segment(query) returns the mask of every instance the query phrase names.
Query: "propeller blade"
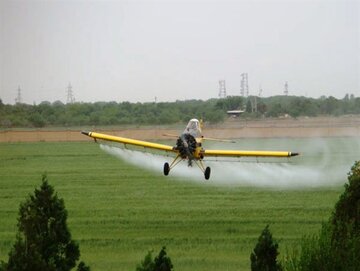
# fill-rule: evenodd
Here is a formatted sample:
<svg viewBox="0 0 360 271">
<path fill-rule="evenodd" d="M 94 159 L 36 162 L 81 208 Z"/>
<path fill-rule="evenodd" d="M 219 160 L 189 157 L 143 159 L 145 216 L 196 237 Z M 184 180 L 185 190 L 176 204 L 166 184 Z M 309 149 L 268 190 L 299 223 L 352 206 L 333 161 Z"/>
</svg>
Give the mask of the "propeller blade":
<svg viewBox="0 0 360 271">
<path fill-rule="evenodd" d="M 162 136 L 173 137 L 174 137 L 178 138 L 179 136 L 180 135 L 170 134 L 164 133 L 166 134 L 162 134 Z"/>
<path fill-rule="evenodd" d="M 221 139 L 211 138 L 203 137 L 204 140 L 212 141 L 225 142 L 232 143 L 236 143 L 236 141 L 232 140 Z"/>
</svg>

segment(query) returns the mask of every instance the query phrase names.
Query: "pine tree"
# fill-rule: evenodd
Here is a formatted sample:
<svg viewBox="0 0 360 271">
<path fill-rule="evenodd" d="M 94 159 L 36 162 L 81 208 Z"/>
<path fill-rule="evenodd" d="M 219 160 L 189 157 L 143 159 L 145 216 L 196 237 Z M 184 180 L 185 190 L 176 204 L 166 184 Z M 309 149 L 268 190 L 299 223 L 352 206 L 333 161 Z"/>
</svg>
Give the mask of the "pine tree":
<svg viewBox="0 0 360 271">
<path fill-rule="evenodd" d="M 155 271 L 170 271 L 174 268 L 173 267 L 171 260 L 167 255 L 166 251 L 166 247 L 164 246 L 159 253 L 159 254 L 157 257 L 156 256 L 154 261 L 155 265 Z"/>
<path fill-rule="evenodd" d="M 70 270 L 76 265 L 76 261 L 79 259 L 80 253 L 78 245 L 71 239 L 71 235 L 66 223 L 67 217 L 67 212 L 65 208 L 63 199 L 59 199 L 53 188 L 48 182 L 46 175 L 43 175 L 41 189 L 35 189 L 34 195 L 30 195 L 28 199 L 20 205 L 18 223 L 18 232 L 15 244 L 9 254 L 9 259 L 7 264 L 5 264 L 5 270 L 24 271 L 28 270 L 47 271 L 57 270 L 65 271 Z"/>
<path fill-rule="evenodd" d="M 345 184 L 345 191 L 342 193 L 328 222 L 323 224 L 319 235 L 312 238 L 305 238 L 301 247 L 301 252 L 296 269 L 308 271 L 316 270 L 339 271 L 360 270 L 360 259 L 359 255 L 360 247 L 360 161 L 356 161 L 352 167 L 348 177 L 349 184 Z"/>
<path fill-rule="evenodd" d="M 147 255 L 146 255 L 144 259 L 141 263 L 141 264 L 137 266 L 136 271 L 154 271 L 154 267 L 155 267 L 154 261 L 152 257 L 151 251 L 149 251 Z"/>
<path fill-rule="evenodd" d="M 348 177 L 349 184 L 345 184 L 345 190 L 338 201 L 335 206 L 335 210 L 332 217 L 332 223 L 335 228 L 333 239 L 340 241 L 346 239 L 346 236 L 351 235 L 354 233 L 360 233 L 360 161 L 356 161 L 349 172 Z"/>
<path fill-rule="evenodd" d="M 278 250 L 278 246 L 277 242 L 273 240 L 272 235 L 269 229 L 269 225 L 267 225 L 258 238 L 258 242 L 255 247 L 253 252 L 252 252 L 250 257 L 251 261 L 251 271 L 275 271 L 282 270 L 281 265 L 277 263 Z"/>
<path fill-rule="evenodd" d="M 148 253 L 145 257 L 141 264 L 137 266 L 136 271 L 171 271 L 173 270 L 173 266 L 171 260 L 167 255 L 166 251 L 166 247 L 163 247 L 159 253 L 159 255 L 153 259 L 150 250 Z"/>
<path fill-rule="evenodd" d="M 90 271 L 90 267 L 85 264 L 85 263 L 81 261 L 78 265 L 77 270 L 78 271 Z"/>
<path fill-rule="evenodd" d="M 359 254 L 360 246 L 360 161 L 356 161 L 352 167 L 348 175 L 349 184 L 345 184 L 345 190 L 341 196 L 335 206 L 335 209 L 330 221 L 332 226 L 331 243 L 332 259 L 338 266 L 344 270 L 350 270 L 359 268 L 360 262 Z"/>
</svg>

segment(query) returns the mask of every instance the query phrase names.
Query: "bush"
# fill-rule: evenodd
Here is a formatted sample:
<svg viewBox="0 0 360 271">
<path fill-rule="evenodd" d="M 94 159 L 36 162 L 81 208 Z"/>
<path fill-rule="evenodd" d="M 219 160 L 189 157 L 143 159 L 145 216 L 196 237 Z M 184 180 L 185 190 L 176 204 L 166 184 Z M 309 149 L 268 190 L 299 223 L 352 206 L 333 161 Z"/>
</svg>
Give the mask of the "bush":
<svg viewBox="0 0 360 271">
<path fill-rule="evenodd" d="M 144 259 L 141 263 L 141 264 L 136 267 L 136 271 L 153 271 L 155 266 L 154 261 L 152 258 L 152 254 L 150 250 L 147 255 L 146 255 Z"/>
<path fill-rule="evenodd" d="M 148 253 L 145 257 L 141 264 L 137 266 L 136 271 L 169 271 L 173 270 L 173 266 L 171 260 L 167 255 L 166 251 L 166 247 L 163 247 L 159 253 L 159 255 L 153 259 L 150 250 Z"/>
<path fill-rule="evenodd" d="M 272 235 L 269 229 L 269 225 L 267 225 L 259 237 L 258 242 L 255 247 L 253 252 L 252 252 L 250 257 L 251 261 L 251 271 L 273 271 L 282 270 L 281 264 L 277 263 L 278 249 L 278 243 L 272 239 Z"/>
<path fill-rule="evenodd" d="M 349 184 L 345 184 L 345 190 L 340 197 L 338 202 L 336 203 L 334 211 L 329 221 L 323 224 L 318 236 L 304 238 L 301 247 L 301 253 L 299 258 L 294 260 L 297 261 L 296 270 L 329 270 L 359 270 L 360 262 L 359 252 L 360 250 L 360 161 L 356 161 L 352 167 L 348 177 Z"/>
</svg>

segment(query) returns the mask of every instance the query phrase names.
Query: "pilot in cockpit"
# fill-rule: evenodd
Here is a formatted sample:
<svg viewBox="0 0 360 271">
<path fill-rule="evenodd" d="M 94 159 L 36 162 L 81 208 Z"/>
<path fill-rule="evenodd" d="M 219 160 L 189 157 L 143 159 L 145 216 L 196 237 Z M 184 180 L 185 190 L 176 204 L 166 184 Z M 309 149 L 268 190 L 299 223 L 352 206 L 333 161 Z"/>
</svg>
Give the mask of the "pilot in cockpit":
<svg viewBox="0 0 360 271">
<path fill-rule="evenodd" d="M 184 133 L 189 134 L 196 138 L 201 136 L 200 132 L 200 128 L 199 121 L 197 119 L 193 119 L 189 121 L 188 125 L 187 125 L 185 130 Z"/>
</svg>

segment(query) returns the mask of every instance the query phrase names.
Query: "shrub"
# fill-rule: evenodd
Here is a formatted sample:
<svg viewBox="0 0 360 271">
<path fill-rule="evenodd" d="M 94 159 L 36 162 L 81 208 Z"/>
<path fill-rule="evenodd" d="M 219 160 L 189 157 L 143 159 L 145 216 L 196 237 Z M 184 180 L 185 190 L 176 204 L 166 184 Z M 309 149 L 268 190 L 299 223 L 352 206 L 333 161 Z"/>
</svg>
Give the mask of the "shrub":
<svg viewBox="0 0 360 271">
<path fill-rule="evenodd" d="M 360 250 L 360 160 L 354 163 L 348 176 L 349 183 L 345 185 L 345 190 L 340 197 L 336 204 L 332 215 L 328 222 L 323 223 L 319 236 L 305 237 L 301 245 L 301 252 L 300 256 L 297 260 L 296 270 L 325 270 L 329 271 L 334 270 L 359 270 L 360 262 L 359 252 Z"/>
<path fill-rule="evenodd" d="M 173 266 L 171 260 L 167 255 L 166 251 L 166 247 L 163 247 L 159 253 L 159 255 L 153 259 L 150 250 L 148 253 L 145 257 L 141 264 L 137 266 L 136 271 L 169 271 L 173 270 Z"/>
<path fill-rule="evenodd" d="M 278 249 L 278 243 L 273 240 L 272 235 L 269 229 L 269 225 L 267 225 L 258 238 L 258 242 L 250 256 L 251 264 L 251 271 L 273 271 L 282 270 L 281 265 L 277 263 Z"/>
</svg>

